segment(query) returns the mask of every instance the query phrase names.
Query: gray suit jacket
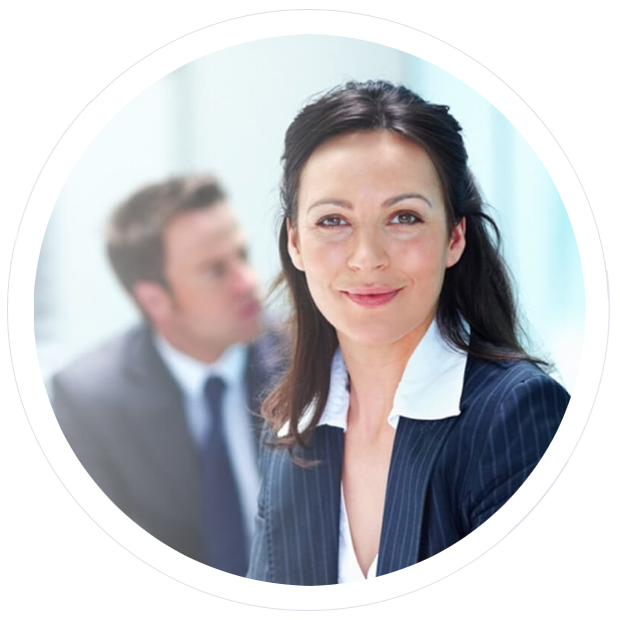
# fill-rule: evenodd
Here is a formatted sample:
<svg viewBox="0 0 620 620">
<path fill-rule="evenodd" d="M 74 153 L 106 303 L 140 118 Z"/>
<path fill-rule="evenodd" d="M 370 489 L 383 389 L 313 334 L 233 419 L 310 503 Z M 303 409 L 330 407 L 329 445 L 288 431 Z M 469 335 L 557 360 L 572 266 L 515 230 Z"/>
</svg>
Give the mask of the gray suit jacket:
<svg viewBox="0 0 620 620">
<path fill-rule="evenodd" d="M 52 405 L 62 430 L 81 463 L 96 483 L 121 510 L 153 536 L 178 551 L 198 561 L 203 561 L 200 504 L 199 458 L 186 425 L 182 393 L 154 347 L 149 328 L 140 325 L 82 358 L 56 375 L 52 381 Z M 261 420 L 254 412 L 259 411 L 261 397 L 276 378 L 280 368 L 277 337 L 268 333 L 250 347 L 245 375 L 248 398 L 248 421 L 258 439 Z"/>
</svg>

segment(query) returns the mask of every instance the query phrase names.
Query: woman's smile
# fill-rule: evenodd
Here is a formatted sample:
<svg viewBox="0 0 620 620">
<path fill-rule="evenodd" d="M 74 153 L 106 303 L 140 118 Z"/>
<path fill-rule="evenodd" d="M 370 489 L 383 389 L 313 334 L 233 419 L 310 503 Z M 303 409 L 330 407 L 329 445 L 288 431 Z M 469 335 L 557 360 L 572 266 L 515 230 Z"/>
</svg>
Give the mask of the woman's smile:
<svg viewBox="0 0 620 620">
<path fill-rule="evenodd" d="M 386 305 L 396 297 L 403 287 L 396 288 L 381 286 L 375 287 L 359 287 L 341 291 L 346 297 L 356 304 L 366 308 L 374 308 Z"/>
</svg>

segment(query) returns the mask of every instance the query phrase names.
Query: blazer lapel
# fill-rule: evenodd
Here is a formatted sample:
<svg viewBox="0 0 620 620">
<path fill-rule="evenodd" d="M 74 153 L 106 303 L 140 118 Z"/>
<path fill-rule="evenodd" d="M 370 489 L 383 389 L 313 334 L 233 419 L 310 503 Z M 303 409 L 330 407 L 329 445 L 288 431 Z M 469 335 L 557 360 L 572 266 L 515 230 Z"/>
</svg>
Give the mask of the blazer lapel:
<svg viewBox="0 0 620 620">
<path fill-rule="evenodd" d="M 293 450 L 296 456 L 309 460 L 319 460 L 319 465 L 303 467 L 294 463 L 286 451 L 277 450 L 272 453 L 272 458 L 267 478 L 275 483 L 270 489 L 267 508 L 271 524 L 273 552 L 273 582 L 300 585 L 322 585 L 338 583 L 338 554 L 343 438 L 342 430 L 328 426 L 320 426 L 313 432 L 311 449 L 307 450 Z"/>
<path fill-rule="evenodd" d="M 428 421 L 400 418 L 394 443 L 388 478 L 377 569 L 377 575 L 383 575 L 415 564 L 418 560 L 426 495 L 431 474 L 442 446 L 457 417 L 452 417 L 434 421 Z"/>
<path fill-rule="evenodd" d="M 141 461 L 147 462 L 153 478 L 157 480 L 157 498 L 153 497 L 153 501 L 161 505 L 163 514 L 167 514 L 173 506 L 176 513 L 182 514 L 195 530 L 196 536 L 200 535 L 199 493 L 200 489 L 198 456 L 186 425 L 182 393 L 153 346 L 149 331 L 145 328 L 127 349 L 126 372 L 129 380 L 136 388 L 133 397 L 127 399 L 128 419 L 135 432 L 135 444 L 140 453 Z"/>
</svg>

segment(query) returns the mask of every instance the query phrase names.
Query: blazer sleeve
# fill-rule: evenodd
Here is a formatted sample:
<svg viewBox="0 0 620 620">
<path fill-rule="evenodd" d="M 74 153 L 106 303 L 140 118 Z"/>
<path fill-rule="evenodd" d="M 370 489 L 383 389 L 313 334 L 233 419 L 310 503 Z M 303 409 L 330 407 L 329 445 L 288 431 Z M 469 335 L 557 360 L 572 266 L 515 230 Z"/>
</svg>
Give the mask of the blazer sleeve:
<svg viewBox="0 0 620 620">
<path fill-rule="evenodd" d="M 601 478 L 586 431 L 566 467 L 547 495 L 512 534 L 475 562 L 459 572 L 459 584 L 456 596 L 464 598 L 503 597 L 609 597 L 603 554 L 608 507 Z M 469 490 L 465 495 L 469 516 L 469 538 L 462 551 L 460 566 L 464 566 L 489 549 L 526 515 L 550 486 L 569 456 L 584 426 L 584 422 L 576 406 L 564 388 L 547 375 L 530 377 L 511 389 L 494 414 L 478 459 L 467 479 Z"/>
<path fill-rule="evenodd" d="M 57 374 L 52 381 L 52 430 L 54 442 L 54 468 L 65 486 L 98 524 L 122 543 L 127 538 L 122 509 L 130 499 L 125 493 L 121 483 L 114 474 L 114 464 L 110 462 L 105 450 L 105 443 L 99 435 L 94 419 L 97 412 L 97 403 L 92 395 L 81 394 L 79 387 Z M 134 597 L 162 598 L 191 596 L 190 591 L 182 586 L 170 587 L 166 582 L 174 583 L 156 572 L 129 554 L 99 530 L 72 500 L 79 523 L 95 531 L 99 537 L 101 548 L 114 595 L 119 598 Z"/>
</svg>

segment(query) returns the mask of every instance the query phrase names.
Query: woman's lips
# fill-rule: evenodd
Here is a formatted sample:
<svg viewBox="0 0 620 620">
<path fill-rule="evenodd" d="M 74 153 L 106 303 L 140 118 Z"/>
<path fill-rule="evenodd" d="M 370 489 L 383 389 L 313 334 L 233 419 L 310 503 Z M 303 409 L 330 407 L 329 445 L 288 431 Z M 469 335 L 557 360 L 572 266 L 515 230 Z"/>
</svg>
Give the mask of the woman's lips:
<svg viewBox="0 0 620 620">
<path fill-rule="evenodd" d="M 374 308 L 385 305 L 394 299 L 402 289 L 398 289 L 389 293 L 384 293 L 380 295 L 355 295 L 352 293 L 343 292 L 349 299 L 357 304 L 366 308 Z"/>
</svg>

